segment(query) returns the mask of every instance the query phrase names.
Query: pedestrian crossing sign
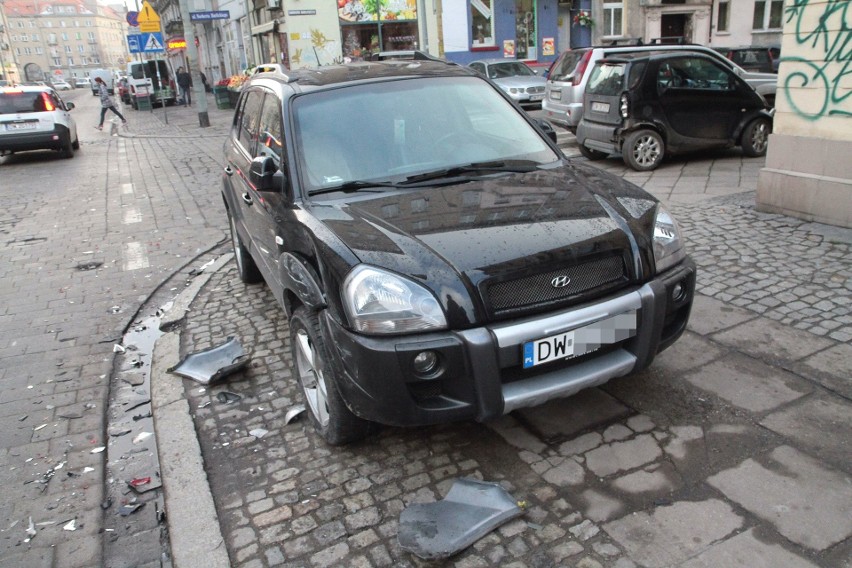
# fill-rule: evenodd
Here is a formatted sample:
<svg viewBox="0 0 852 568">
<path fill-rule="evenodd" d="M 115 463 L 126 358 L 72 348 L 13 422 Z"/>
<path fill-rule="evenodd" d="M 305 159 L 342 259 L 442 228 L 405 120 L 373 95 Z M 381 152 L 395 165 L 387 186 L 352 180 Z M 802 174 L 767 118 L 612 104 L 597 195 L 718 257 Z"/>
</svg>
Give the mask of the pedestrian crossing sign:
<svg viewBox="0 0 852 568">
<path fill-rule="evenodd" d="M 165 51 L 163 38 L 161 32 L 153 32 L 149 33 L 141 33 L 141 37 L 142 53 L 161 52 Z"/>
</svg>

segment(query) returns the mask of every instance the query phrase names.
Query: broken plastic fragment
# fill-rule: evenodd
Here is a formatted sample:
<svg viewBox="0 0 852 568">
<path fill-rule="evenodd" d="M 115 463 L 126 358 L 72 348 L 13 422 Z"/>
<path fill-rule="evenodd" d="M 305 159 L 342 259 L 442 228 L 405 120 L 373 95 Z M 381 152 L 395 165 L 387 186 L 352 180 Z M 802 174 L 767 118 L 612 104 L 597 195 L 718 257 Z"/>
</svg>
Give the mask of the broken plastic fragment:
<svg viewBox="0 0 852 568">
<path fill-rule="evenodd" d="M 103 452 L 106 448 L 104 446 L 100 446 L 102 447 L 99 447 L 92 449 L 90 453 L 94 454 Z"/>
<path fill-rule="evenodd" d="M 26 530 L 26 534 L 31 538 L 36 536 L 37 533 L 34 524 L 32 520 L 32 517 L 29 517 L 29 522 L 28 526 Z"/>
<path fill-rule="evenodd" d="M 68 531 L 75 531 L 76 529 L 76 519 L 73 519 L 65 525 L 63 526 L 63 530 Z"/>
<path fill-rule="evenodd" d="M 266 435 L 269 431 L 261 428 L 257 428 L 250 431 L 249 432 L 250 435 L 255 437 L 259 439 Z"/>
<path fill-rule="evenodd" d="M 242 368 L 249 362 L 250 358 L 238 341 L 235 337 L 229 337 L 225 343 L 188 355 L 177 365 L 168 369 L 168 372 L 186 377 L 205 385 L 208 385 Z"/>
<path fill-rule="evenodd" d="M 113 348 L 113 352 L 116 353 L 123 353 L 127 350 L 124 347 L 118 344 L 115 344 Z"/>
<path fill-rule="evenodd" d="M 217 398 L 220 402 L 228 404 L 232 403 L 237 402 L 242 399 L 241 395 L 228 391 L 222 391 L 217 394 Z"/>
<path fill-rule="evenodd" d="M 153 435 L 151 432 L 141 432 L 133 438 L 132 442 L 135 444 L 139 443 L 145 440 Z"/>
<path fill-rule="evenodd" d="M 293 407 L 286 413 L 284 418 L 285 424 L 289 424 L 300 419 L 301 415 L 305 410 L 305 406 L 300 404 Z"/>
<path fill-rule="evenodd" d="M 88 466 L 83 469 L 83 473 L 88 473 L 94 471 L 94 468 Z"/>
<path fill-rule="evenodd" d="M 46 427 L 48 425 L 46 424 L 41 424 L 41 425 L 34 427 L 34 431 L 38 431 Z"/>
<path fill-rule="evenodd" d="M 523 513 L 511 496 L 498 484 L 463 478 L 456 480 L 444 499 L 434 503 L 410 505 L 400 513 L 398 539 L 402 548 L 411 552 L 421 558 L 430 560 L 447 558 L 469 546 L 499 526 Z"/>
<path fill-rule="evenodd" d="M 134 513 L 138 510 L 144 507 L 145 503 L 134 503 L 130 504 L 122 505 L 119 509 L 119 514 L 122 516 L 128 516 Z"/>
<path fill-rule="evenodd" d="M 150 477 L 145 477 L 143 478 L 136 478 L 130 481 L 129 484 L 132 487 L 137 487 L 148 484 L 152 481 Z"/>
</svg>

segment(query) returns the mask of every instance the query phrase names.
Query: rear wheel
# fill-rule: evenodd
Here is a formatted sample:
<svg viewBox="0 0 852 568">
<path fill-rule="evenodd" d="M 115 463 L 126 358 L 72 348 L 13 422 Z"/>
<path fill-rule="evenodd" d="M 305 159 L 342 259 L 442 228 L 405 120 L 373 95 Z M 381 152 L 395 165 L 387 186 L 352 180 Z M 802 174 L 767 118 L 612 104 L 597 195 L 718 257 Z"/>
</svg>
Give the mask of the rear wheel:
<svg viewBox="0 0 852 568">
<path fill-rule="evenodd" d="M 318 433 L 331 445 L 341 445 L 364 438 L 370 431 L 371 423 L 356 416 L 348 409 L 337 388 L 337 377 L 330 363 L 329 355 L 321 330 L 317 313 L 300 306 L 293 313 L 290 319 L 291 348 L 294 372 L 302 389 L 312 421 Z"/>
<path fill-rule="evenodd" d="M 79 150 L 80 146 L 79 138 L 78 135 L 75 135 L 75 139 L 73 143 L 72 144 L 72 148 L 75 150 Z"/>
<path fill-rule="evenodd" d="M 233 249 L 240 279 L 245 283 L 250 284 L 257 283 L 262 280 L 262 276 L 256 264 L 247 249 L 242 243 L 236 228 L 235 222 L 229 210 L 228 215 Z"/>
<path fill-rule="evenodd" d="M 766 155 L 768 144 L 768 138 L 772 128 L 769 120 L 765 118 L 758 118 L 749 123 L 746 127 L 743 133 L 741 146 L 744 154 L 749 157 L 757 157 Z"/>
<path fill-rule="evenodd" d="M 622 148 L 623 159 L 626 165 L 637 171 L 649 171 L 654 169 L 659 166 L 664 156 L 665 146 L 661 136 L 655 131 L 648 129 L 644 129 L 631 133 L 626 139 Z"/>
<path fill-rule="evenodd" d="M 69 132 L 63 136 L 60 151 L 63 158 L 68 159 L 73 158 L 74 155 L 73 146 Z"/>
<path fill-rule="evenodd" d="M 586 157 L 589 161 L 598 161 L 606 158 L 608 155 L 607 153 L 589 148 L 583 145 L 579 145 L 579 150 L 582 156 Z"/>
</svg>

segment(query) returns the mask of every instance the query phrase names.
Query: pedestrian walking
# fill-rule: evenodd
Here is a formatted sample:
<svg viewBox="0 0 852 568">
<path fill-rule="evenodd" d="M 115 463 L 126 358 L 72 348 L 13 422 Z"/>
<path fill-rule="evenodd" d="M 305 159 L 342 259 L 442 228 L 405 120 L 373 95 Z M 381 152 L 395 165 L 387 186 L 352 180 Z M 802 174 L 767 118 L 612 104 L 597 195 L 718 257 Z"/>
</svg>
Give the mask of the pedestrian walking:
<svg viewBox="0 0 852 568">
<path fill-rule="evenodd" d="M 190 74 L 182 67 L 180 67 L 177 72 L 176 78 L 184 102 L 184 106 L 189 106 L 191 103 L 191 95 L 192 79 Z"/>
<path fill-rule="evenodd" d="M 102 130 L 107 109 L 110 110 L 122 120 L 122 124 L 127 124 L 127 121 L 123 115 L 115 108 L 115 104 L 112 98 L 109 94 L 107 86 L 101 77 L 95 77 L 96 84 L 98 85 L 98 91 L 100 98 L 102 109 L 101 107 L 100 121 L 97 127 L 98 130 Z"/>
</svg>

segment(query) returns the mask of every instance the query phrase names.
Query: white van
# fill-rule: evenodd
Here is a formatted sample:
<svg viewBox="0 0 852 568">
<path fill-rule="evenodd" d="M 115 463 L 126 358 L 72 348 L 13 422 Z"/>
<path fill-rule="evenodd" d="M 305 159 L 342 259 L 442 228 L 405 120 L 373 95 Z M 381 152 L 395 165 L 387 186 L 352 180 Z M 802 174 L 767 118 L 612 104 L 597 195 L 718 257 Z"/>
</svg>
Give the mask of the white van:
<svg viewBox="0 0 852 568">
<path fill-rule="evenodd" d="M 112 72 L 105 69 L 95 69 L 90 72 L 89 76 L 91 83 L 91 87 L 93 96 L 98 96 L 98 83 L 94 80 L 99 76 L 107 86 L 109 94 L 113 95 L 115 91 L 114 76 Z"/>
<path fill-rule="evenodd" d="M 127 64 L 127 75 L 129 94 L 133 108 L 138 110 L 140 98 L 146 99 L 152 104 L 173 105 L 176 101 L 176 86 L 174 76 L 169 64 L 164 60 L 150 60 L 142 62 L 136 61 Z"/>
</svg>

